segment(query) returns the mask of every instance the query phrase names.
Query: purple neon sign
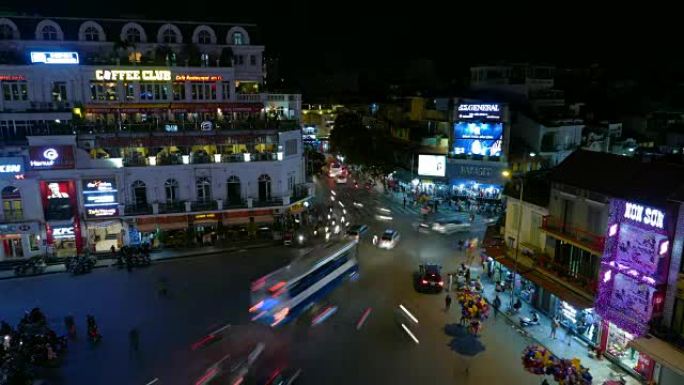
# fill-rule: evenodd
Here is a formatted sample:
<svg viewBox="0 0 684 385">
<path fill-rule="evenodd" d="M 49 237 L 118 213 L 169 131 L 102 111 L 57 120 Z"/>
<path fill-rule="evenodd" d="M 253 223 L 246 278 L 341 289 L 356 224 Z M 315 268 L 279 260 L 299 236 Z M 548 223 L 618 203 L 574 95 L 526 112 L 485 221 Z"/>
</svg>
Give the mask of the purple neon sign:
<svg viewBox="0 0 684 385">
<path fill-rule="evenodd" d="M 665 215 L 663 211 L 620 200 L 611 200 L 607 234 L 604 251 L 601 262 L 598 297 L 596 307 L 598 313 L 605 319 L 634 335 L 641 336 L 647 332 L 649 323 L 653 316 L 653 301 L 659 285 L 667 281 L 670 251 L 670 242 L 667 232 Z"/>
</svg>

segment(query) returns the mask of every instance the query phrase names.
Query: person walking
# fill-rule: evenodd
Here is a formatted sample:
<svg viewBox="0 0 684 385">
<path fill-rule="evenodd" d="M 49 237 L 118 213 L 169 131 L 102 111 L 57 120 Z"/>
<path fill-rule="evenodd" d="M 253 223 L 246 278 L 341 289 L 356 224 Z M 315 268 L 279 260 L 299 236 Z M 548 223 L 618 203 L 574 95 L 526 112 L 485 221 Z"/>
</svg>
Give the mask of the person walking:
<svg viewBox="0 0 684 385">
<path fill-rule="evenodd" d="M 550 338 L 555 339 L 556 339 L 556 335 L 559 324 L 558 317 L 554 317 L 552 320 L 551 327 Z"/>
<path fill-rule="evenodd" d="M 494 313 L 495 319 L 496 319 L 500 310 L 501 302 L 500 297 L 499 299 L 498 293 L 495 297 L 493 304 L 494 309 Z"/>
<path fill-rule="evenodd" d="M 445 299 L 445 312 L 447 312 L 450 308 L 452 301 L 452 299 L 448 293 L 447 292 Z"/>
<path fill-rule="evenodd" d="M 406 198 L 404 195 L 403 200 L 403 208 L 406 208 Z"/>
<path fill-rule="evenodd" d="M 136 352 L 139 350 L 139 332 L 136 328 L 132 328 L 129 332 L 129 336 L 130 350 Z"/>
</svg>

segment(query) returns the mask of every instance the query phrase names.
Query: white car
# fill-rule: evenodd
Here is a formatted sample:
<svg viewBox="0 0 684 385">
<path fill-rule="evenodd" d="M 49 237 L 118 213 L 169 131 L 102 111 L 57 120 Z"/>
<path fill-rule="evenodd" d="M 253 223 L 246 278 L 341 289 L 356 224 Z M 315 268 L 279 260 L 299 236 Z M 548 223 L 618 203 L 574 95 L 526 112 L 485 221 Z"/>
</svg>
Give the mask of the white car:
<svg viewBox="0 0 684 385">
<path fill-rule="evenodd" d="M 471 225 L 470 223 L 457 220 L 449 221 L 437 222 L 433 223 L 432 228 L 433 231 L 443 234 L 448 234 L 456 232 L 465 232 L 470 230 Z"/>
<path fill-rule="evenodd" d="M 400 235 L 399 235 L 398 231 L 391 229 L 387 229 L 382 235 L 379 240 L 378 247 L 386 249 L 392 249 L 396 246 L 400 239 Z"/>
</svg>

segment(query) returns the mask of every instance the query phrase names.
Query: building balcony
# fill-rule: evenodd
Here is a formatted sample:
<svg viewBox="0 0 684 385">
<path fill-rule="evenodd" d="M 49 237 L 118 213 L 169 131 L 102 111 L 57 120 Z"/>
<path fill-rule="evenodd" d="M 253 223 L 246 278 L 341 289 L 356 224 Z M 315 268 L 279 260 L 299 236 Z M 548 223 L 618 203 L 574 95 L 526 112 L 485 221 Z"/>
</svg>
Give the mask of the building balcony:
<svg viewBox="0 0 684 385">
<path fill-rule="evenodd" d="M 253 207 L 265 207 L 278 206 L 282 206 L 283 204 L 283 199 L 281 198 L 269 197 L 270 198 L 261 199 L 257 199 L 253 201 Z"/>
<path fill-rule="evenodd" d="M 247 202 L 246 200 L 242 199 L 238 199 L 236 200 L 228 200 L 224 201 L 223 206 L 224 209 L 235 209 L 246 208 L 248 207 Z"/>
<path fill-rule="evenodd" d="M 598 255 L 602 255 L 604 249 L 605 237 L 566 223 L 559 218 L 548 215 L 543 218 L 541 229 L 555 238 L 560 239 L 592 253 Z"/>
<path fill-rule="evenodd" d="M 130 205 L 125 205 L 124 212 L 126 216 L 139 215 L 148 215 L 153 214 L 152 205 L 148 204 L 128 204 Z"/>
<path fill-rule="evenodd" d="M 195 212 L 206 211 L 214 211 L 218 210 L 218 205 L 217 201 L 213 200 L 207 200 L 205 201 L 197 201 L 191 202 L 191 211 Z"/>
<path fill-rule="evenodd" d="M 175 202 L 159 203 L 159 213 L 165 213 L 163 214 L 172 213 L 181 213 L 186 211 L 186 209 L 185 202 L 181 201 L 180 201 Z"/>
<path fill-rule="evenodd" d="M 290 197 L 290 203 L 296 202 L 300 200 L 305 199 L 313 195 L 311 189 L 313 185 L 312 183 L 303 183 L 301 184 L 295 185 Z"/>
<path fill-rule="evenodd" d="M 23 221 L 24 219 L 23 210 L 14 210 L 10 211 L 8 210 L 4 212 L 3 222 L 16 222 Z"/>
</svg>

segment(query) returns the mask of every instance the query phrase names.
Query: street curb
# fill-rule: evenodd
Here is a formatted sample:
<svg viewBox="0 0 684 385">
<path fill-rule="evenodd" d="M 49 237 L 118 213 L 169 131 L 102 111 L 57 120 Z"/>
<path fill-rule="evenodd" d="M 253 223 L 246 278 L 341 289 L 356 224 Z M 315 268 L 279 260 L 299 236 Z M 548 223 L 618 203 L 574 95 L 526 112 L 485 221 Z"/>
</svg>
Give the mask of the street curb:
<svg viewBox="0 0 684 385">
<path fill-rule="evenodd" d="M 205 256 L 210 256 L 225 253 L 234 253 L 243 250 L 250 250 L 271 247 L 278 246 L 281 242 L 272 242 L 274 243 L 246 245 L 241 247 L 233 247 L 225 249 L 206 252 L 197 252 L 188 254 L 159 258 L 152 258 L 152 262 L 161 262 L 175 260 Z M 32 278 L 49 275 L 68 273 L 65 268 L 64 270 L 43 272 L 39 274 L 27 275 L 19 276 L 15 275 L 9 276 L 0 276 L 0 280 L 6 280 L 28 278 Z M 114 259 L 109 258 L 100 261 L 109 261 L 111 262 L 94 266 L 92 270 L 103 268 L 107 268 L 115 265 Z"/>
</svg>

